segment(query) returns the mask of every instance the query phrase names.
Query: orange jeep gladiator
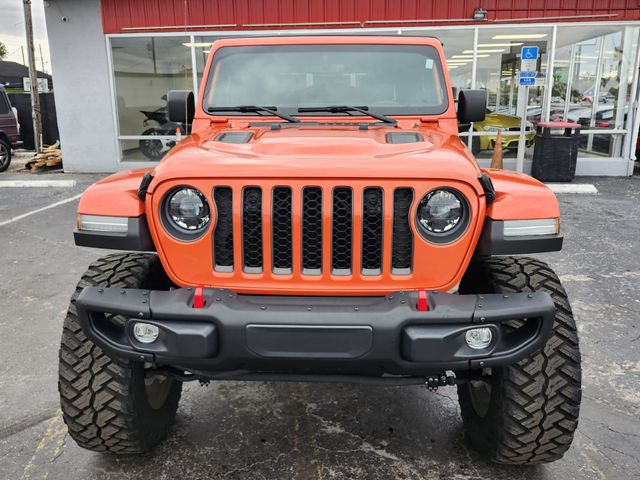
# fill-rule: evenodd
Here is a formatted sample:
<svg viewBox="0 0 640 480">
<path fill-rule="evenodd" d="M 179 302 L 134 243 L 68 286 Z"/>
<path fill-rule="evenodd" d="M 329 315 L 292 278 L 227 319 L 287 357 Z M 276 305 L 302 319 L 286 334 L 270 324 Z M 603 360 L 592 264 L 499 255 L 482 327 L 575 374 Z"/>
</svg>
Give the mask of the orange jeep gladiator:
<svg viewBox="0 0 640 480">
<path fill-rule="evenodd" d="M 192 92 L 170 91 L 167 96 L 169 120 L 186 125 L 187 133 L 156 167 L 114 174 L 88 188 L 79 203 L 75 244 L 128 252 L 107 255 L 91 265 L 78 284 L 65 321 L 60 353 L 59 392 L 68 431 L 80 446 L 97 451 L 128 454 L 147 451 L 164 439 L 175 417 L 183 382 L 195 380 L 338 382 L 375 385 L 457 386 L 463 424 L 469 443 L 493 461 L 514 465 L 556 461 L 569 449 L 577 424 L 581 394 L 581 364 L 576 328 L 565 292 L 556 274 L 542 261 L 518 255 L 560 250 L 559 209 L 555 195 L 541 183 L 523 174 L 480 168 L 458 135 L 461 124 L 484 120 L 487 99 L 483 91 L 461 90 L 456 108 L 440 41 L 430 38 L 357 36 L 224 39 L 213 44 L 196 104 Z"/>
</svg>

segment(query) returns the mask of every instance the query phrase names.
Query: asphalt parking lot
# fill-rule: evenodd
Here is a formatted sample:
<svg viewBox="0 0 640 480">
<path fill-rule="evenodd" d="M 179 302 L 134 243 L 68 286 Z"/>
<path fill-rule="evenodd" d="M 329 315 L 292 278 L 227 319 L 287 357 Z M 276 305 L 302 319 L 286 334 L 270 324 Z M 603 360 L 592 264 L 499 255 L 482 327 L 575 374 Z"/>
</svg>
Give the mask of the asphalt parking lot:
<svg viewBox="0 0 640 480">
<path fill-rule="evenodd" d="M 172 436 L 152 453 L 137 457 L 112 457 L 80 450 L 68 436 L 58 409 L 57 360 L 59 340 L 68 299 L 85 267 L 104 252 L 74 247 L 72 238 L 77 200 L 70 200 L 97 179 L 98 175 L 35 175 L 11 173 L 0 176 L 0 180 L 76 180 L 73 187 L 27 188 L 0 187 L 0 475 L 0 479 L 230 479 L 513 479 L 640 479 L 640 227 L 640 178 L 578 179 L 596 184 L 599 195 L 560 194 L 565 251 L 543 256 L 559 273 L 571 299 L 581 336 L 584 390 L 580 424 L 573 446 L 564 459 L 553 464 L 527 468 L 503 467 L 486 463 L 465 446 L 455 389 L 444 388 L 433 394 L 422 387 L 388 387 L 278 383 L 214 383 L 204 387 L 191 383 L 186 386 Z M 22 215 L 60 202 L 55 206 L 20 219 Z"/>
</svg>

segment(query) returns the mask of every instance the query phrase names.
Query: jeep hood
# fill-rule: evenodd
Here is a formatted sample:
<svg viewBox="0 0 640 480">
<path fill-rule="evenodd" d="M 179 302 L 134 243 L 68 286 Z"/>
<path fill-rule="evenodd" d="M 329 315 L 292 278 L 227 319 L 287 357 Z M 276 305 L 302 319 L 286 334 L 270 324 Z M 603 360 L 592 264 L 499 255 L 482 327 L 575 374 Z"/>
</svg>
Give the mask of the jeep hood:
<svg viewBox="0 0 640 480">
<path fill-rule="evenodd" d="M 231 129 L 214 129 L 187 137 L 173 149 L 156 168 L 154 185 L 166 180 L 181 178 L 333 178 L 337 179 L 360 178 L 391 178 L 402 179 L 431 178 L 458 179 L 475 186 L 481 173 L 473 157 L 456 136 L 434 129 L 406 129 L 375 126 L 362 131 L 356 126 L 329 127 L 303 126 L 286 127 L 276 130 L 261 128 Z M 250 139 L 241 143 L 228 143 L 219 139 L 224 134 L 252 134 Z"/>
</svg>

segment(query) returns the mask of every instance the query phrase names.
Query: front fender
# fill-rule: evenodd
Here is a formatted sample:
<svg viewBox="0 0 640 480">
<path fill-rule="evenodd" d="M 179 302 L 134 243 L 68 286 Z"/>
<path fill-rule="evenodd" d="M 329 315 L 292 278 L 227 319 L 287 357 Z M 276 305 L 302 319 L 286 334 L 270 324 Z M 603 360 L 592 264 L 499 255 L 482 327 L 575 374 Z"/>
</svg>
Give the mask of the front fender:
<svg viewBox="0 0 640 480">
<path fill-rule="evenodd" d="M 519 235 L 515 236 L 505 234 L 505 226 L 515 220 L 528 220 L 535 224 L 537 220 L 559 219 L 560 213 L 559 206 L 554 193 L 546 185 L 531 177 L 520 173 L 487 168 L 484 172 L 489 175 L 496 193 L 495 200 L 488 206 L 484 226 L 476 250 L 477 256 L 523 254 L 549 252 L 562 250 L 563 238 L 557 230 L 554 234 Z"/>
<path fill-rule="evenodd" d="M 555 194 L 548 187 L 539 181 L 527 175 L 516 172 L 493 169 L 482 170 L 489 175 L 493 184 L 496 194 L 495 201 L 490 204 L 487 209 L 487 217 L 496 220 L 518 220 L 552 218 L 559 218 L 560 214 L 559 206 Z"/>
<path fill-rule="evenodd" d="M 145 213 L 144 205 L 139 199 L 137 193 L 144 174 L 154 169 L 146 168 L 116 173 L 101 180 L 90 186 L 83 194 L 78 207 L 78 214 L 124 217 L 138 217 Z"/>
<path fill-rule="evenodd" d="M 103 249 L 134 251 L 155 251 L 155 247 L 149 232 L 144 205 L 138 197 L 138 190 L 141 184 L 143 176 L 152 170 L 148 168 L 117 173 L 109 176 L 89 187 L 83 194 L 78 207 L 78 215 L 93 216 L 96 222 L 99 217 L 103 220 L 113 217 L 124 217 L 128 219 L 126 232 L 115 232 L 92 229 L 82 229 L 79 222 L 78 229 L 73 232 L 76 245 Z"/>
</svg>

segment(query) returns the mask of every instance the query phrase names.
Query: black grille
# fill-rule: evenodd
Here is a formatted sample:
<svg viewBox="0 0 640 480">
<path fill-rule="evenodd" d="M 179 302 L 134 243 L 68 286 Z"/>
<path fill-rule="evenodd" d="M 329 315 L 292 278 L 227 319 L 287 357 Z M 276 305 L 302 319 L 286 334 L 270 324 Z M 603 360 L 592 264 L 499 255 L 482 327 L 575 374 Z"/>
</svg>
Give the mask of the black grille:
<svg viewBox="0 0 640 480">
<path fill-rule="evenodd" d="M 346 186 L 333 189 L 332 235 L 332 269 L 334 274 L 346 274 L 351 273 L 352 257 L 352 226 L 353 222 L 352 201 L 352 190 Z"/>
<path fill-rule="evenodd" d="M 262 271 L 263 262 L 262 225 L 262 190 L 258 187 L 246 187 L 243 192 L 243 213 L 242 230 L 243 258 L 244 268 L 247 273 L 257 273 Z"/>
<path fill-rule="evenodd" d="M 410 213 L 414 195 L 412 188 L 398 188 L 393 191 L 393 200 L 386 202 L 384 189 L 378 185 L 355 190 L 345 186 L 327 189 L 317 186 L 309 186 L 297 191 L 291 186 L 276 186 L 263 197 L 263 189 L 257 186 L 248 186 L 235 191 L 227 185 L 213 188 L 213 199 L 216 209 L 212 243 L 214 268 L 216 272 L 232 272 L 236 269 L 252 274 L 263 273 L 266 269 L 276 275 L 292 274 L 295 266 L 305 275 L 352 275 L 374 276 L 383 274 L 383 265 L 390 260 L 392 274 L 407 275 L 413 271 L 413 241 Z M 385 219 L 392 216 L 390 258 L 385 258 Z M 295 224 L 300 220 L 300 247 L 299 258 L 294 259 Z M 361 248 L 358 271 L 354 271 L 353 247 L 355 241 Z M 270 216 L 270 226 L 265 230 L 263 224 L 263 213 Z M 355 199 L 363 201 L 358 213 L 353 211 Z M 270 260 L 265 265 L 264 248 L 270 248 Z M 354 215 L 360 215 L 357 232 L 354 228 Z M 234 249 L 240 249 L 241 260 L 235 261 Z M 331 263 L 329 272 L 324 271 L 324 262 Z M 300 195 L 300 206 L 293 202 Z M 332 203 L 325 210 L 323 202 Z M 325 240 L 324 236 L 330 236 L 330 245 Z"/>
<path fill-rule="evenodd" d="M 413 236 L 411 231 L 409 214 L 413 198 L 413 191 L 408 188 L 399 188 L 394 191 L 393 220 L 392 249 L 392 273 L 405 274 L 410 272 L 412 267 L 413 245 Z"/>
<path fill-rule="evenodd" d="M 383 196 L 381 188 L 366 188 L 363 194 L 362 231 L 362 272 L 365 274 L 377 274 L 381 273 L 382 265 L 383 212 Z"/>
<path fill-rule="evenodd" d="M 214 239 L 213 243 L 214 255 L 214 268 L 219 271 L 232 271 L 234 258 L 233 251 L 233 227 L 232 204 L 232 190 L 228 187 L 215 187 L 213 195 L 216 208 L 216 226 L 214 232 Z"/>
<path fill-rule="evenodd" d="M 302 200 L 302 260 L 303 272 L 306 274 L 320 274 L 322 267 L 322 191 L 320 187 L 307 187 L 303 189 Z"/>
<path fill-rule="evenodd" d="M 292 195 L 291 188 L 287 187 L 277 187 L 273 189 L 272 210 L 272 231 L 273 271 L 276 273 L 290 273 L 292 270 Z"/>
</svg>

